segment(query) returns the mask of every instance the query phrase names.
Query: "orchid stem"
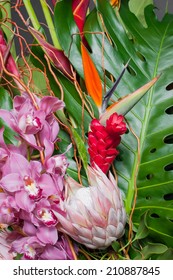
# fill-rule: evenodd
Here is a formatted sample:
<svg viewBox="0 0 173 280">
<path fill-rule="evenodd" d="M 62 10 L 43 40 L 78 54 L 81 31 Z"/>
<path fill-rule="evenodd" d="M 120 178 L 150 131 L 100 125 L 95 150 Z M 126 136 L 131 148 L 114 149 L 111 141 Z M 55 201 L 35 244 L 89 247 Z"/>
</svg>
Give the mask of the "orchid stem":
<svg viewBox="0 0 173 280">
<path fill-rule="evenodd" d="M 23 0 L 23 2 L 24 4 L 30 19 L 34 28 L 37 30 L 41 29 L 41 26 L 38 20 L 34 10 L 33 8 L 30 0 Z"/>
<path fill-rule="evenodd" d="M 78 259 L 73 246 L 71 241 L 67 234 L 65 234 L 67 240 L 72 254 L 74 259 L 74 260 L 78 260 Z"/>
<path fill-rule="evenodd" d="M 47 24 L 48 27 L 50 32 L 50 35 L 52 39 L 52 41 L 55 47 L 60 50 L 62 49 L 60 45 L 56 34 L 55 29 L 52 18 L 50 12 L 49 8 L 45 0 L 40 0 L 40 1 L 42 8 Z"/>
</svg>

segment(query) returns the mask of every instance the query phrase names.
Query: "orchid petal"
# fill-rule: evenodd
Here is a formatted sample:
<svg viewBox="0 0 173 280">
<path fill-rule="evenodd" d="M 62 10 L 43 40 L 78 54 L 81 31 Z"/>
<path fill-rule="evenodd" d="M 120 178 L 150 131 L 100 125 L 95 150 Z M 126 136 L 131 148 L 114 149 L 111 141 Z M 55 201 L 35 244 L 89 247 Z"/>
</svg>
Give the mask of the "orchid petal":
<svg viewBox="0 0 173 280">
<path fill-rule="evenodd" d="M 26 191 L 18 191 L 20 192 L 16 192 L 15 195 L 16 204 L 22 209 L 30 213 L 31 212 L 32 212 L 35 207 L 35 201 L 30 199 Z"/>
<path fill-rule="evenodd" d="M 42 242 L 46 244 L 50 244 L 53 245 L 57 242 L 58 236 L 57 229 L 55 227 L 51 227 L 41 226 L 43 227 L 39 227 L 37 232 L 36 235 L 38 239 Z"/>
<path fill-rule="evenodd" d="M 48 115 L 52 113 L 58 111 L 56 110 L 60 110 L 64 108 L 64 102 L 60 100 L 56 97 L 50 96 L 46 96 L 42 98 L 40 102 L 40 110 L 43 110 L 44 111 L 46 115 Z"/>
<path fill-rule="evenodd" d="M 22 183 L 20 176 L 18 173 L 12 173 L 10 174 L 9 174 L 5 176 L 4 175 L 0 182 L 0 183 L 3 189 L 9 192 L 15 192 L 21 189 Z"/>
</svg>

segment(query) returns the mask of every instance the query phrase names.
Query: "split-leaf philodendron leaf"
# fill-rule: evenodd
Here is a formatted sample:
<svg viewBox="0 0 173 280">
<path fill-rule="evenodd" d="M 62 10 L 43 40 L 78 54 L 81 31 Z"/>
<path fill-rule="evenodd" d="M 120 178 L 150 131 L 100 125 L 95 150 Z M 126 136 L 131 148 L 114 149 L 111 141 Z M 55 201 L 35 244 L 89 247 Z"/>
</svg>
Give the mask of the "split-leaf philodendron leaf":
<svg viewBox="0 0 173 280">
<path fill-rule="evenodd" d="M 137 228 L 141 217 L 147 210 L 146 225 L 149 230 L 149 237 L 158 242 L 163 242 L 168 246 L 172 246 L 173 239 L 172 235 L 173 207 L 173 118 L 173 58 L 172 54 L 173 48 L 173 16 L 167 14 L 160 23 L 156 18 L 153 11 L 153 6 L 148 6 L 145 11 L 145 16 L 147 28 L 142 26 L 134 14 L 130 13 L 127 5 L 122 5 L 120 11 L 121 20 L 128 31 L 128 36 L 116 17 L 110 5 L 105 1 L 97 0 L 97 8 L 103 19 L 108 33 L 114 45 L 112 59 L 116 63 L 121 57 L 125 61 L 131 56 L 131 61 L 128 75 L 124 76 L 124 80 L 117 90 L 118 97 L 123 97 L 128 89 L 138 84 L 144 84 L 147 78 L 150 80 L 159 74 L 163 74 L 157 82 L 140 102 L 127 115 L 127 119 L 129 126 L 129 132 L 123 138 L 119 149 L 120 153 L 119 161 L 116 161 L 115 164 L 118 174 L 119 185 L 126 195 L 125 203 L 127 212 L 130 213 L 133 203 L 135 203 L 135 208 L 133 216 L 133 223 Z M 99 39 L 91 37 L 89 41 L 95 44 L 92 46 L 98 49 Z M 137 199 L 136 204 L 133 200 L 135 189 L 137 189 Z M 114 74 L 116 76 L 116 69 Z"/>
</svg>

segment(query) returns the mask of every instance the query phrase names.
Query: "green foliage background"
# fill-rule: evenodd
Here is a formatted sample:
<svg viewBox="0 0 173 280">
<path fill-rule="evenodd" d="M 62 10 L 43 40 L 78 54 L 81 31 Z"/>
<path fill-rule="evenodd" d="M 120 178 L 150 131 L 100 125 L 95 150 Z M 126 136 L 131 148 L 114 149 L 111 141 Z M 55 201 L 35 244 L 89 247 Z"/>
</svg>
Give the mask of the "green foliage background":
<svg viewBox="0 0 173 280">
<path fill-rule="evenodd" d="M 145 22 L 143 26 L 143 18 L 140 22 L 140 12 L 137 13 L 138 19 L 129 9 L 127 1 L 123 1 L 119 12 L 113 10 L 108 1 L 97 0 L 96 8 L 89 14 L 85 26 L 85 35 L 92 51 L 92 58 L 100 74 L 103 81 L 104 79 L 103 63 L 106 71 L 106 88 L 109 89 L 112 84 L 110 78 L 110 74 L 116 78 L 129 58 L 131 59 L 128 69 L 116 91 L 113 100 L 122 97 L 135 90 L 159 74 L 161 74 L 159 80 L 139 103 L 127 114 L 126 118 L 129 125 L 129 131 L 122 139 L 122 143 L 119 148 L 120 152 L 120 157 L 115 162 L 115 166 L 118 173 L 118 178 L 119 186 L 122 190 L 124 194 L 126 209 L 130 216 L 133 205 L 135 208 L 132 218 L 134 231 L 133 238 L 134 238 L 130 252 L 133 258 L 156 258 L 168 253 L 172 252 L 173 242 L 173 129 L 172 121 L 173 115 L 173 58 L 172 54 L 173 48 L 173 16 L 167 14 L 160 23 L 153 12 L 154 7 L 150 5 L 145 8 Z M 81 58 L 79 50 L 79 43 L 76 37 L 69 45 L 65 42 L 73 37 L 71 33 L 76 32 L 73 27 L 74 23 L 69 7 L 70 3 L 62 1 L 56 5 L 55 14 L 55 24 L 59 41 L 66 53 L 70 53 L 70 60 L 81 77 L 83 77 L 81 66 Z M 72 17 L 70 22 L 63 24 L 63 20 L 60 16 L 65 10 L 69 12 L 68 20 Z M 111 43 L 107 36 L 102 37 L 105 31 L 110 35 Z M 142 235 L 139 232 L 141 222 L 143 226 Z M 58 26 L 64 26 L 60 30 Z M 136 230 L 139 233 L 135 237 Z M 139 244 L 142 246 L 142 251 L 140 248 Z M 134 201 L 135 194 L 137 196 Z M 139 249 L 140 253 L 136 253 Z M 145 235 L 143 231 L 145 228 Z"/>
<path fill-rule="evenodd" d="M 120 10 L 113 9 L 107 0 L 97 0 L 95 9 L 88 14 L 84 29 L 86 38 L 91 50 L 91 56 L 102 80 L 103 91 L 110 89 L 112 85 L 111 75 L 116 79 L 129 59 L 130 63 L 111 101 L 113 102 L 137 89 L 148 82 L 156 76 L 161 74 L 159 80 L 126 116 L 128 131 L 122 138 L 122 142 L 119 148 L 120 153 L 115 162 L 118 178 L 118 184 L 123 193 L 126 210 L 128 214 L 128 222 L 126 228 L 126 232 L 121 241 L 130 259 L 173 259 L 173 54 L 173 15 L 166 14 L 161 22 L 156 18 L 153 5 L 149 5 L 152 1 L 140 1 L 134 0 L 122 1 Z M 75 85 L 56 69 L 54 71 L 64 91 L 65 114 L 59 116 L 62 122 L 67 123 L 68 117 L 75 127 L 71 131 L 78 150 L 78 154 L 82 159 L 84 167 L 81 171 L 81 177 L 84 185 L 87 185 L 85 169 L 88 161 L 86 139 L 83 135 L 87 134 L 92 117 L 88 109 L 89 104 L 92 104 L 94 117 L 98 118 L 98 111 L 90 97 L 84 95 L 86 104 L 83 103 Z M 72 0 L 63 0 L 57 3 L 54 13 L 54 19 L 57 37 L 62 48 L 76 71 L 83 90 L 85 92 L 83 69 L 80 47 L 80 36 L 72 14 L 71 5 Z M 60 89 L 49 70 L 41 48 L 36 46 L 31 49 L 41 60 L 47 68 L 47 75 L 52 89 L 57 97 L 61 96 Z M 69 163 L 68 174 L 77 180 L 79 175 L 73 155 L 73 148 L 67 152 Z M 65 130 L 61 130 L 59 136 L 63 141 L 59 143 L 59 152 L 65 152 L 72 139 Z M 0 104 L 2 108 L 11 109 L 11 101 L 6 90 L 0 87 Z M 4 136 L 9 143 L 18 144 L 14 132 L 5 127 Z M 118 259 L 124 258 L 119 243 L 114 242 L 111 249 L 115 251 Z M 34 56 L 30 56 L 28 62 L 43 70 L 42 66 Z M 92 258 L 103 258 L 104 252 L 91 252 Z M 0 127 L 4 125 L 0 119 Z"/>
</svg>

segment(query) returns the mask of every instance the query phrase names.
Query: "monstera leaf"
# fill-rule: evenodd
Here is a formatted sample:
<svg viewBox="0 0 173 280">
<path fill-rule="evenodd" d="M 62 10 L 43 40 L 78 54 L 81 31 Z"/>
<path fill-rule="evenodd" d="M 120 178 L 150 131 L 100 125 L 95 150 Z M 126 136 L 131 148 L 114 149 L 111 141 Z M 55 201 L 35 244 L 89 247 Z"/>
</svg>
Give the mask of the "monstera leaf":
<svg viewBox="0 0 173 280">
<path fill-rule="evenodd" d="M 127 5 L 121 5 L 120 15 L 122 20 L 128 31 L 128 35 L 126 33 L 116 17 L 114 12 L 109 4 L 105 1 L 97 0 L 97 8 L 102 17 L 105 26 L 114 45 L 115 50 L 114 53 L 119 55 L 126 61 L 131 56 L 131 62 L 129 72 L 131 78 L 124 76 L 124 80 L 118 89 L 119 96 L 122 97 L 126 90 L 142 82 L 145 83 L 146 79 L 150 79 L 158 74 L 162 74 L 159 80 L 156 84 L 149 92 L 131 111 L 127 116 L 127 120 L 129 124 L 129 133 L 126 134 L 120 147 L 120 155 L 119 160 L 115 164 L 118 173 L 119 181 L 119 185 L 126 194 L 126 211 L 130 213 L 132 205 L 136 207 L 133 216 L 133 223 L 137 228 L 141 217 L 147 210 L 146 225 L 149 230 L 149 236 L 157 242 L 162 242 L 169 246 L 173 246 L 172 228 L 173 224 L 173 127 L 172 123 L 173 117 L 173 59 L 172 55 L 173 47 L 173 16 L 169 15 L 165 16 L 162 22 L 157 21 L 153 11 L 153 6 L 148 6 L 145 11 L 145 19 L 147 24 L 147 28 L 143 27 L 135 16 L 129 10 Z M 94 41 L 98 48 L 99 40 L 94 37 Z M 137 192 L 136 201 L 133 201 L 135 192 Z M 116 65 L 115 54 L 112 59 Z M 134 40 L 129 40 L 128 36 L 132 38 Z M 116 75 L 116 71 L 112 74 Z"/>
<path fill-rule="evenodd" d="M 102 81 L 105 81 L 105 90 L 111 89 L 112 83 L 112 76 L 116 79 L 122 70 L 127 61 L 131 59 L 126 72 L 114 95 L 112 102 L 121 98 L 145 84 L 153 78 L 160 74 L 161 76 L 156 84 L 126 116 L 126 118 L 129 128 L 125 136 L 122 137 L 122 143 L 119 147 L 120 155 L 116 160 L 115 165 L 118 175 L 118 180 L 119 186 L 124 194 L 127 213 L 131 214 L 134 228 L 138 228 L 142 216 L 146 213 L 145 222 L 145 226 L 148 231 L 148 238 L 158 243 L 163 243 L 169 247 L 173 246 L 172 228 L 173 224 L 173 127 L 172 123 L 173 107 L 173 58 L 172 54 L 173 48 L 173 16 L 169 15 L 165 16 L 161 23 L 158 21 L 154 13 L 154 7 L 151 5 L 145 9 L 145 21 L 147 26 L 145 28 L 133 13 L 129 11 L 128 3 L 122 5 L 118 15 L 113 9 L 108 1 L 98 0 L 96 3 L 96 8 L 89 14 L 84 28 L 85 32 L 85 36 L 91 49 L 91 56 L 93 61 L 96 66 Z M 60 42 L 70 54 L 71 62 L 79 74 L 83 75 L 81 70 L 80 57 L 78 52 L 78 60 L 73 62 L 72 58 L 78 48 L 78 43 L 70 49 L 70 42 L 65 46 L 65 36 L 60 36 L 61 32 L 57 30 Z M 70 35 L 68 29 L 64 25 L 64 31 L 68 36 L 68 40 L 70 40 Z M 60 11 L 57 5 L 56 12 Z"/>
</svg>

